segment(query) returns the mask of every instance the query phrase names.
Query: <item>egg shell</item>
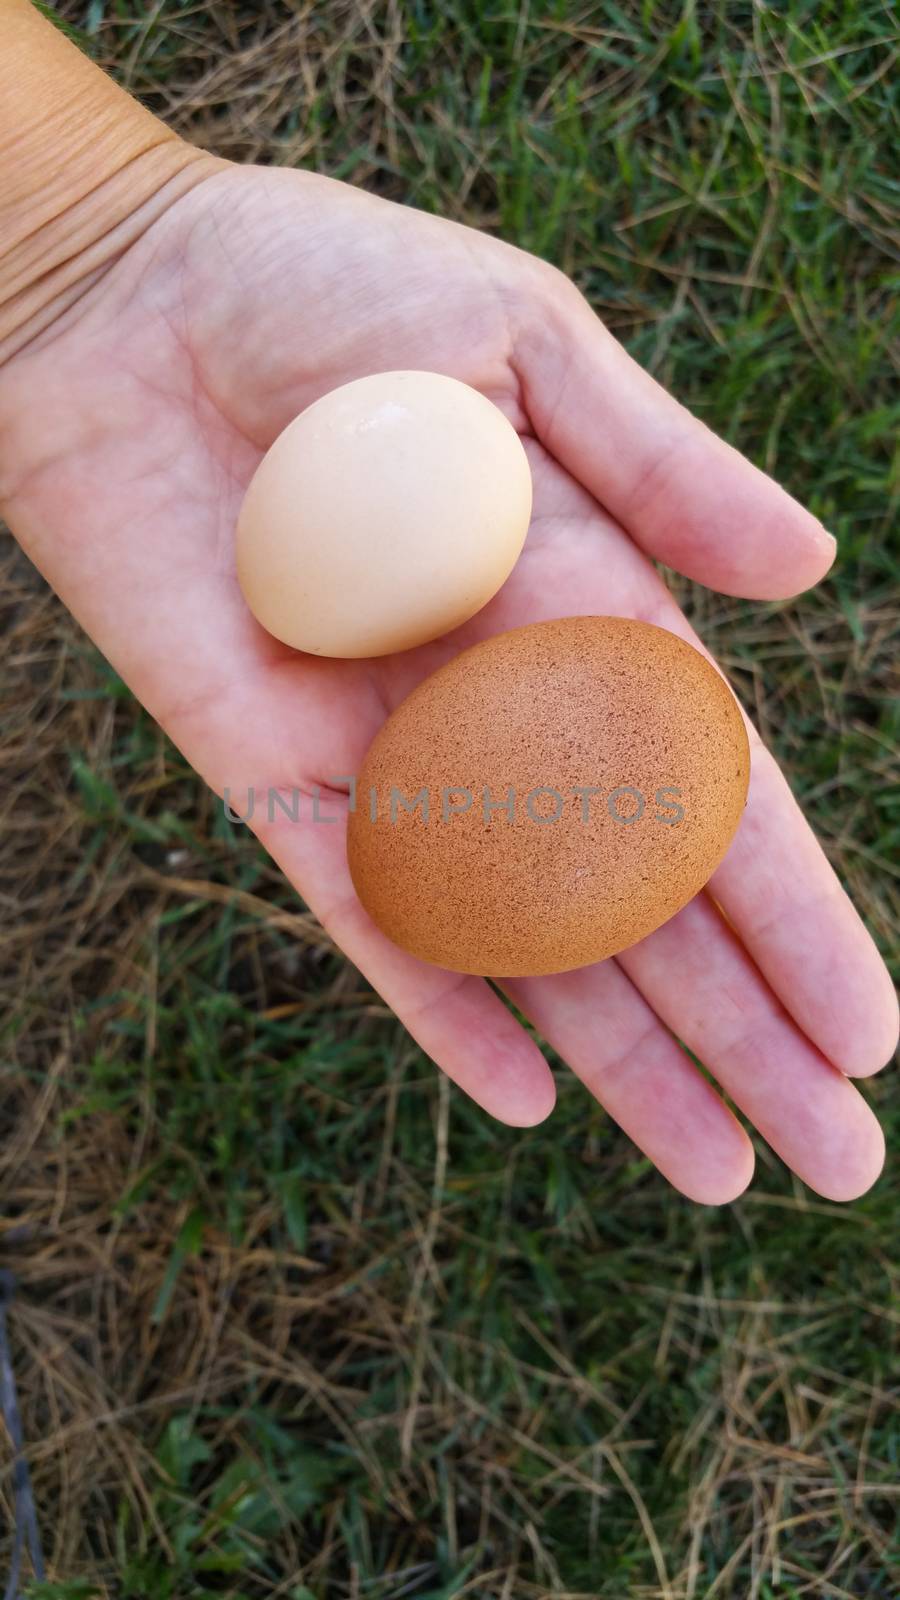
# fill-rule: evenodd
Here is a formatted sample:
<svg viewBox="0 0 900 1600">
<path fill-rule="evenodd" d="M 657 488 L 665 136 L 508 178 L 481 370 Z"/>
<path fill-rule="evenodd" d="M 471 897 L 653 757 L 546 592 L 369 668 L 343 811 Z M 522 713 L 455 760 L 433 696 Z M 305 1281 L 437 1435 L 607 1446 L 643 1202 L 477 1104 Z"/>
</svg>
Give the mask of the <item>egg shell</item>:
<svg viewBox="0 0 900 1600">
<path fill-rule="evenodd" d="M 459 972 L 498 976 L 544 975 L 596 962 L 634 944 L 685 906 L 704 885 L 728 849 L 745 804 L 751 762 L 741 710 L 725 680 L 695 648 L 663 628 L 630 619 L 582 616 L 528 625 L 477 643 L 419 684 L 391 715 L 370 746 L 359 773 L 347 844 L 352 880 L 369 915 L 394 942 L 428 962 Z M 504 809 L 485 810 L 484 799 L 505 802 L 514 789 L 512 820 Z M 405 809 L 392 789 L 411 803 L 424 787 L 430 806 Z M 467 810 L 464 795 L 447 794 L 459 788 L 474 795 Z"/>
<path fill-rule="evenodd" d="M 276 439 L 253 475 L 239 514 L 236 538 L 237 573 L 246 601 L 260 623 L 279 640 L 312 654 L 349 658 L 375 656 L 406 649 L 446 633 L 478 612 L 502 585 L 518 558 L 528 529 L 532 500 L 531 473 L 522 443 L 504 413 L 477 390 L 442 373 L 399 371 L 370 375 L 337 388 L 311 404 Z"/>
</svg>

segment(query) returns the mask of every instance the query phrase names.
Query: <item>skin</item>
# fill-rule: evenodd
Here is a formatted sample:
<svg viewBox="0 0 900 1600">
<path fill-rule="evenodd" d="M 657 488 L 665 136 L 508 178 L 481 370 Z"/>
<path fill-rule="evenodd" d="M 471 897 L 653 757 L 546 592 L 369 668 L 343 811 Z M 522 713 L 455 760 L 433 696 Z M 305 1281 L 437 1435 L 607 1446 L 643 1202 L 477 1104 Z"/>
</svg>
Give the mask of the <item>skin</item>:
<svg viewBox="0 0 900 1600">
<path fill-rule="evenodd" d="M 686 412 L 630 360 L 563 275 L 522 252 L 472 231 L 308 173 L 233 166 L 199 156 L 186 167 L 181 145 L 164 180 L 134 207 L 123 247 L 67 281 L 61 302 L 9 323 L 0 378 L 0 509 L 26 550 L 113 665 L 205 780 L 239 809 L 246 788 L 321 789 L 330 826 L 253 817 L 259 837 L 328 930 L 437 1064 L 493 1116 L 520 1127 L 540 1122 L 553 1109 L 554 1082 L 541 1052 L 486 982 L 424 965 L 381 936 L 355 897 L 345 861 L 346 800 L 335 778 L 354 773 L 383 719 L 422 677 L 478 639 L 532 620 L 583 613 L 624 614 L 658 623 L 699 644 L 651 563 L 653 557 L 729 595 L 787 597 L 821 579 L 835 546 L 808 512 Z M 857 1197 L 875 1181 L 884 1159 L 879 1124 L 849 1078 L 873 1073 L 891 1056 L 897 1037 L 897 999 L 873 944 L 815 841 L 774 761 L 754 733 L 750 799 L 734 844 L 705 892 L 665 927 L 618 958 L 570 975 L 506 983 L 507 994 L 675 1187 L 702 1203 L 723 1203 L 744 1190 L 754 1162 L 747 1134 L 672 1037 L 683 1040 L 780 1155 L 813 1189 L 837 1201 Z M 500 593 L 476 618 L 443 639 L 394 657 L 348 662 L 307 658 L 272 640 L 251 617 L 236 582 L 232 539 L 241 498 L 258 461 L 284 426 L 319 395 L 357 376 L 389 368 L 436 369 L 476 386 L 504 410 L 524 440 L 534 473 L 535 513 L 521 561 Z"/>
</svg>

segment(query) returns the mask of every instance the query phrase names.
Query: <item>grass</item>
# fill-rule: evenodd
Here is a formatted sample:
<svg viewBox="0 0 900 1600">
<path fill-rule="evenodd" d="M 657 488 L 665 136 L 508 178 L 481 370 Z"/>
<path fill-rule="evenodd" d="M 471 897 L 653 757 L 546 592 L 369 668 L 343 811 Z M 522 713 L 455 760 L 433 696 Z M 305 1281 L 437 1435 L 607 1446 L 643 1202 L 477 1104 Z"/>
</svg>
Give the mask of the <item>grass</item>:
<svg viewBox="0 0 900 1600">
<path fill-rule="evenodd" d="M 489 1123 L 438 1077 L 245 835 L 232 825 L 13 550 L 5 558 L 3 935 L 3 1259 L 20 1281 L 9 1323 L 48 1574 L 44 1600 L 233 1596 L 237 1600 L 589 1600 L 888 1600 L 900 1590 L 896 1364 L 898 1183 L 895 1171 L 853 1207 L 819 1203 L 760 1145 L 756 1187 L 733 1208 L 702 1210 L 676 1197 L 562 1071 L 556 1116 L 528 1134 Z M 897 950 L 898 547 L 897 364 L 897 30 L 882 3 L 489 5 L 480 0 L 315 5 L 95 1 L 60 7 L 85 48 L 189 136 L 235 159 L 301 163 L 498 232 L 564 265 L 629 349 L 713 425 L 810 503 L 840 539 L 838 568 L 821 590 L 789 605 L 752 606 L 679 585 L 698 626 L 739 683 L 886 954 Z M 13 1490 L 8 1460 L 0 1478 L 0 1564 L 10 1561 Z M 896 1135 L 896 1100 L 888 1077 L 870 1095 Z"/>
</svg>

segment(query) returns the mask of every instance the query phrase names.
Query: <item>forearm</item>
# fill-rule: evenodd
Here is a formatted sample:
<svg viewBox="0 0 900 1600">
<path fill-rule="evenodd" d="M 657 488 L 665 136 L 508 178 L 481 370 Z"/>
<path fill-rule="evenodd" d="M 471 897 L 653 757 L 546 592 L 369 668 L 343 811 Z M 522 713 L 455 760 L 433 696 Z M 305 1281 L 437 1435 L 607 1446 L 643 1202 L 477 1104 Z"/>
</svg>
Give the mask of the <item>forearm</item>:
<svg viewBox="0 0 900 1600">
<path fill-rule="evenodd" d="M 30 4 L 30 0 L 0 0 L 0 361 L 7 358 L 69 306 L 178 195 L 218 162 L 182 140 L 103 73 Z"/>
</svg>

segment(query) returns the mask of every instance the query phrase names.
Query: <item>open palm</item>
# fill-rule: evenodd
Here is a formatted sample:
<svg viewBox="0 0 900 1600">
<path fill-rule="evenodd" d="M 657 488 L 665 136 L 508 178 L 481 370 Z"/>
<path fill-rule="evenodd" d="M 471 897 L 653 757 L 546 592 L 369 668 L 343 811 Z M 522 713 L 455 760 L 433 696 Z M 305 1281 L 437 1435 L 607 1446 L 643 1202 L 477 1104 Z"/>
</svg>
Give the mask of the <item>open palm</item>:
<svg viewBox="0 0 900 1600">
<path fill-rule="evenodd" d="M 54 323 L 0 372 L 0 490 L 4 513 L 27 550 L 130 686 L 210 784 L 238 805 L 247 789 L 321 790 L 324 825 L 254 814 L 253 827 L 323 923 L 440 1066 L 492 1114 L 522 1126 L 541 1119 L 553 1106 L 553 1080 L 542 1054 L 487 982 L 421 964 L 383 938 L 355 898 L 345 861 L 343 776 L 355 773 L 378 726 L 420 678 L 477 639 L 532 620 L 583 613 L 643 617 L 696 641 L 649 556 L 729 593 L 768 598 L 796 593 L 827 571 L 832 552 L 815 519 L 689 415 L 628 358 L 561 274 L 488 237 L 306 173 L 220 166 L 180 198 Z M 751 1176 L 748 1137 L 676 1040 L 693 1051 L 782 1156 L 812 1187 L 836 1199 L 860 1194 L 878 1175 L 883 1147 L 875 1119 L 847 1077 L 876 1071 L 893 1049 L 897 1012 L 886 972 L 769 755 L 754 736 L 750 800 L 735 842 L 707 889 L 666 926 L 620 957 L 571 974 L 502 984 L 514 1001 L 661 1171 L 690 1196 L 715 1203 L 736 1195 Z M 367 372 L 403 368 L 442 370 L 477 387 L 503 408 L 524 439 L 535 479 L 534 517 L 522 557 L 500 594 L 470 622 L 442 640 L 394 657 L 350 663 L 302 656 L 273 640 L 251 618 L 235 581 L 232 535 L 241 498 L 258 460 L 287 422 L 322 393 Z"/>
</svg>

